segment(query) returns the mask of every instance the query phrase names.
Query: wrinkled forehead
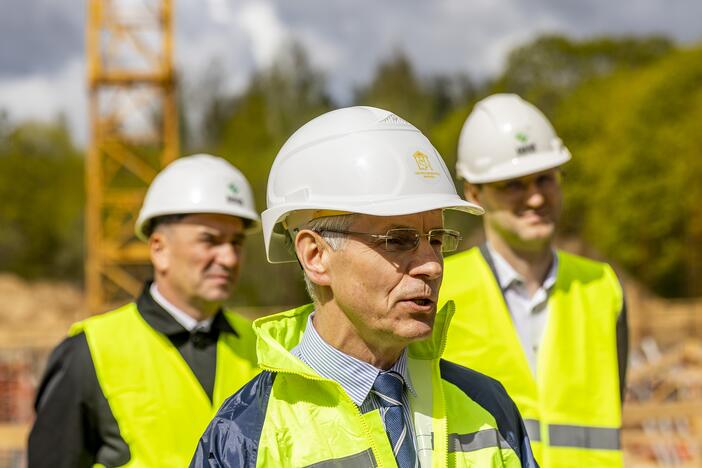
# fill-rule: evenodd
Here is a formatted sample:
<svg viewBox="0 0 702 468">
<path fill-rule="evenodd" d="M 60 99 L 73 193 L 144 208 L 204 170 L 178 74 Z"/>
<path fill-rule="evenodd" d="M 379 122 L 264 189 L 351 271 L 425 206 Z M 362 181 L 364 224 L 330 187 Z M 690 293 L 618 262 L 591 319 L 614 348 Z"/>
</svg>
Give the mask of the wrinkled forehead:
<svg viewBox="0 0 702 468">
<path fill-rule="evenodd" d="M 438 209 L 436 210 L 426 211 L 412 214 L 393 216 L 378 216 L 362 214 L 357 214 L 352 222 L 351 229 L 366 232 L 380 232 L 395 228 L 413 228 L 423 232 L 433 229 L 443 227 L 443 210 Z"/>
</svg>

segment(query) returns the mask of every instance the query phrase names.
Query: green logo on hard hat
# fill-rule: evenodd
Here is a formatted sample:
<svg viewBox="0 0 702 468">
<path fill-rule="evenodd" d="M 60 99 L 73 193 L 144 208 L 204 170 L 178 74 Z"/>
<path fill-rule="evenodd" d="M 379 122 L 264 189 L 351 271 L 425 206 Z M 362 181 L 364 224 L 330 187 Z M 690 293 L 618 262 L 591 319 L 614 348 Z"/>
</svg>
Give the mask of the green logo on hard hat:
<svg viewBox="0 0 702 468">
<path fill-rule="evenodd" d="M 228 186 L 229 189 L 233 195 L 227 195 L 227 201 L 231 203 L 235 203 L 239 205 L 243 205 L 243 201 L 240 199 L 238 195 L 239 191 L 238 187 L 232 182 Z"/>
<path fill-rule="evenodd" d="M 536 152 L 536 143 L 528 143 L 529 138 L 527 134 L 523 132 L 517 132 L 514 137 L 519 141 L 519 145 L 516 149 L 516 156 L 523 156 L 532 153 Z"/>
</svg>

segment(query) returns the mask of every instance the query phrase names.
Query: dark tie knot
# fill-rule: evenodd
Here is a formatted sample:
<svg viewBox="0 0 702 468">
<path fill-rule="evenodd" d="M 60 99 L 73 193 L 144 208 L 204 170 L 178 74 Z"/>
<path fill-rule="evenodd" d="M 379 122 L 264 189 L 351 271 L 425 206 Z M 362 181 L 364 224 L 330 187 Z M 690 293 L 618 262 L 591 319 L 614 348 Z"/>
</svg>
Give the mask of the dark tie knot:
<svg viewBox="0 0 702 468">
<path fill-rule="evenodd" d="M 404 381 L 401 375 L 392 371 L 379 373 L 372 387 L 373 392 L 377 395 L 381 405 L 385 407 L 399 406 L 402 405 L 402 397 L 404 390 Z"/>
</svg>

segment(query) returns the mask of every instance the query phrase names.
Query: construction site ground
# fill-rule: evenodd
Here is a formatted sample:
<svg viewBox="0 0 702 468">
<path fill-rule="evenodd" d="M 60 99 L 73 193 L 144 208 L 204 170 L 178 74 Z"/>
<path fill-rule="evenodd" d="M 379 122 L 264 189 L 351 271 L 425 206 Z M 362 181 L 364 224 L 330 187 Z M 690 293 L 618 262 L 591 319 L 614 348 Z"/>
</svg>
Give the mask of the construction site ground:
<svg viewBox="0 0 702 468">
<path fill-rule="evenodd" d="M 702 300 L 670 301 L 651 296 L 631 281 L 625 284 L 628 305 L 631 349 L 626 402 L 624 408 L 624 430 L 622 436 L 626 467 L 702 467 L 702 339 Z M 25 448 L 27 435 L 33 416 L 33 402 L 37 384 L 51 349 L 65 336 L 70 324 L 86 316 L 83 306 L 83 291 L 74 284 L 42 281 L 30 283 L 13 275 L 0 273 L 0 365 L 0 468 L 17 468 L 26 466 Z M 243 312 L 251 318 L 273 312 L 276 308 L 248 309 Z"/>
</svg>

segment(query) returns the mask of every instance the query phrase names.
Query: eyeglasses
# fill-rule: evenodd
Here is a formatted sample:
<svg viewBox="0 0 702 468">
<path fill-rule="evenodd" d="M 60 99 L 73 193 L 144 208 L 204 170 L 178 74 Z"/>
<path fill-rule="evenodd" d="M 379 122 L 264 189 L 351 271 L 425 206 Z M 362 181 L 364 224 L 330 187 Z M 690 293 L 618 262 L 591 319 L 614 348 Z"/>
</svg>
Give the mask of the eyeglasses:
<svg viewBox="0 0 702 468">
<path fill-rule="evenodd" d="M 321 229 L 317 232 L 325 232 L 364 237 L 371 239 L 382 246 L 386 251 L 393 252 L 410 251 L 417 248 L 421 238 L 427 238 L 431 246 L 443 252 L 450 252 L 456 250 L 461 239 L 460 232 L 449 229 L 433 229 L 424 234 L 420 234 L 416 229 L 410 228 L 397 228 L 388 230 L 385 234 L 376 234 L 328 229 Z"/>
</svg>

